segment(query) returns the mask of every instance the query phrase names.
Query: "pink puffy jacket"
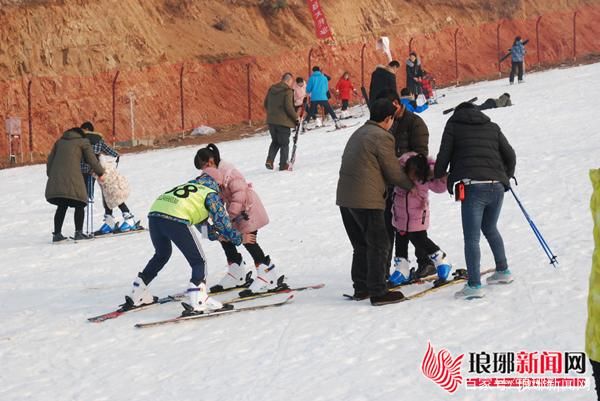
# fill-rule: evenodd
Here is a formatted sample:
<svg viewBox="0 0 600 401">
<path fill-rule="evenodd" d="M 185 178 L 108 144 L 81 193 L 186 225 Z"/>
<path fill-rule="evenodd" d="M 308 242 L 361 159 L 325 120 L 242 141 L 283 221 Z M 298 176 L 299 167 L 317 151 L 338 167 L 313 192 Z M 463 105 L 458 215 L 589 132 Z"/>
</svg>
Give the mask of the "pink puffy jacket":
<svg viewBox="0 0 600 401">
<path fill-rule="evenodd" d="M 258 230 L 268 224 L 269 220 L 267 213 L 259 197 L 253 189 L 251 184 L 247 182 L 241 173 L 231 164 L 221 160 L 218 168 L 207 167 L 203 171 L 212 177 L 219 185 L 221 189 L 221 195 L 225 204 L 229 216 L 232 221 L 235 228 L 242 233 L 250 233 Z M 245 212 L 246 218 L 242 212 Z"/>
<path fill-rule="evenodd" d="M 411 191 L 404 190 L 399 187 L 395 187 L 394 194 L 394 201 L 392 209 L 392 223 L 398 232 L 414 232 L 428 230 L 430 216 L 428 194 L 430 190 L 437 193 L 442 193 L 446 191 L 446 177 L 439 179 L 434 179 L 424 184 L 420 182 L 416 183 Z M 407 152 L 401 156 L 399 160 L 401 168 L 403 168 L 407 160 L 417 154 L 414 152 Z M 430 169 L 433 170 L 435 160 L 429 158 Z"/>
</svg>

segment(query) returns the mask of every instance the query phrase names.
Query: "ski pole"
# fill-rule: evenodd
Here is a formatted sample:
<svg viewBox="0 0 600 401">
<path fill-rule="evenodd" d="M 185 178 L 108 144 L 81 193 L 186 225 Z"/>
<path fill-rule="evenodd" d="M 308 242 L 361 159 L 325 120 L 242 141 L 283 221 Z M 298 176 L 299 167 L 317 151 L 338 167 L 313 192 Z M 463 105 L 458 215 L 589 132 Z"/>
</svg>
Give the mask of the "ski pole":
<svg viewBox="0 0 600 401">
<path fill-rule="evenodd" d="M 555 256 L 539 230 L 527 212 L 519 199 L 514 191 L 511 186 L 510 190 L 517 203 L 524 215 L 542 248 L 549 259 L 550 263 L 556 268 L 558 263 L 556 254 Z M 515 181 L 516 184 L 516 178 Z"/>
</svg>

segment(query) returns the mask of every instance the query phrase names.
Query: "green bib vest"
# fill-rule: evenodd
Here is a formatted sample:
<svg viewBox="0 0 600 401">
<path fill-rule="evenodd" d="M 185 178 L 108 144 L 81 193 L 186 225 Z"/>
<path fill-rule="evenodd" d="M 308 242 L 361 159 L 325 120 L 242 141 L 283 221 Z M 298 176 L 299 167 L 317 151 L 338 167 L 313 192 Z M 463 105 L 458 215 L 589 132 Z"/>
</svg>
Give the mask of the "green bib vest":
<svg viewBox="0 0 600 401">
<path fill-rule="evenodd" d="M 196 183 L 186 183 L 176 187 L 158 197 L 152 205 L 150 209 L 150 213 L 155 212 L 174 217 L 175 218 L 185 220 L 194 225 L 202 222 L 209 217 L 209 213 L 205 205 L 205 201 L 208 194 L 217 192 L 212 189 Z"/>
</svg>

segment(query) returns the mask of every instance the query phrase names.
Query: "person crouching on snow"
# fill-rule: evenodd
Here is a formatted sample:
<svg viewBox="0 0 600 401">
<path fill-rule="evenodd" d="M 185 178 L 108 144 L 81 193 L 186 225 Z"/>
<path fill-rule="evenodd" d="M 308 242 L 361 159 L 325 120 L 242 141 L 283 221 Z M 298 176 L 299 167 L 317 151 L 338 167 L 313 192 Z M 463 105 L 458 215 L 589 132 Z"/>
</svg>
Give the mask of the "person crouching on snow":
<svg viewBox="0 0 600 401">
<path fill-rule="evenodd" d="M 424 155 L 413 152 L 407 152 L 400 157 L 399 162 L 409 178 L 413 181 L 414 187 L 409 191 L 396 186 L 394 190 L 394 203 L 392 209 L 392 224 L 400 235 L 396 237 L 396 251 L 400 258 L 395 270 L 389 278 L 390 284 L 397 286 L 408 282 L 412 279 L 408 256 L 408 241 L 412 243 L 417 251 L 421 250 L 428 255 L 436 267 L 439 280 L 444 282 L 449 274 L 451 267 L 446 258 L 446 254 L 428 237 L 427 232 L 430 217 L 429 198 L 429 191 L 443 193 L 446 189 L 446 177 L 433 180 L 433 169 L 436 161 L 429 159 Z"/>
<path fill-rule="evenodd" d="M 182 252 L 193 270 L 187 291 L 188 301 L 191 308 L 185 308 L 188 312 L 195 313 L 221 309 L 223 305 L 209 296 L 205 283 L 206 269 L 206 260 L 198 238 L 192 226 L 204 225 L 209 219 L 213 222 L 208 231 L 209 240 L 223 238 L 236 245 L 255 242 L 255 234 L 242 234 L 232 226 L 219 195 L 219 186 L 215 180 L 207 174 L 203 174 L 195 179 L 171 189 L 158 197 L 152 205 L 148 217 L 151 240 L 156 252 L 133 283 L 132 291 L 126 299 L 126 306 L 137 307 L 156 302 L 147 287 L 169 260 L 172 252 L 172 242 Z"/>
<path fill-rule="evenodd" d="M 247 183 L 243 175 L 230 163 L 221 160 L 219 151 L 216 145 L 211 144 L 199 150 L 193 160 L 196 167 L 212 177 L 219 185 L 226 208 L 234 227 L 242 233 L 257 235 L 259 229 L 268 224 L 269 220 L 267 213 L 260 199 L 251 184 Z M 237 250 L 235 243 L 225 240 L 221 240 L 221 245 L 226 254 L 228 265 L 228 271 L 218 284 L 209 289 L 213 293 L 233 288 L 249 287 L 239 293 L 241 297 L 248 296 L 257 293 L 271 291 L 286 288 L 285 278 L 266 255 L 258 243 L 245 243 L 244 246 L 252 257 L 256 268 L 256 273 L 252 281 L 252 271 L 248 269 L 241 255 Z"/>
</svg>

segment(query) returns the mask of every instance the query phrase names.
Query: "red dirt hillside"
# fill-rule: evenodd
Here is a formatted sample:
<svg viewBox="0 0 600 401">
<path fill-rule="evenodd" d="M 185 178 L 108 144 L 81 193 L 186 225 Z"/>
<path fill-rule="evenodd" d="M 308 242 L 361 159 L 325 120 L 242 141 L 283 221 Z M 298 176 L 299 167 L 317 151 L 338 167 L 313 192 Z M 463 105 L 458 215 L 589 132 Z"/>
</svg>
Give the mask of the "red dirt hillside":
<svg viewBox="0 0 600 401">
<path fill-rule="evenodd" d="M 250 79 L 251 119 L 263 119 L 262 101 L 266 90 L 286 70 L 307 76 L 309 48 L 314 48 L 311 65 L 320 65 L 336 79 L 344 70 L 350 71 L 356 84 L 361 84 L 360 54 L 363 43 L 367 43 L 365 58 L 365 80 L 383 56 L 374 51 L 375 38 L 381 35 L 390 36 L 394 56 L 403 62 L 408 51 L 408 42 L 420 54 L 426 67 L 438 77 L 438 83 L 453 83 L 456 79 L 454 36 L 456 29 L 459 81 L 498 76 L 497 31 L 500 35 L 500 50 L 505 51 L 517 34 L 530 39 L 528 64 L 537 65 L 536 21 L 539 16 L 539 64 L 550 65 L 573 59 L 573 15 L 576 10 L 576 57 L 600 52 L 600 0 L 482 0 L 379 0 L 320 0 L 338 44 L 333 47 L 318 43 L 306 1 L 296 0 L 95 0 L 0 0 L 0 92 L 4 95 L 0 110 L 0 120 L 13 116 L 22 118 L 25 153 L 29 153 L 28 85 L 31 95 L 31 129 L 34 153 L 42 157 L 63 130 L 90 119 L 110 138 L 113 132 L 113 79 L 115 83 L 114 115 L 116 140 L 126 140 L 130 134 L 128 93 L 135 93 L 136 137 L 158 138 L 201 124 L 218 125 L 239 123 L 248 119 L 247 75 Z M 7 137 L 0 137 L 0 158 L 7 156 Z"/>
</svg>

